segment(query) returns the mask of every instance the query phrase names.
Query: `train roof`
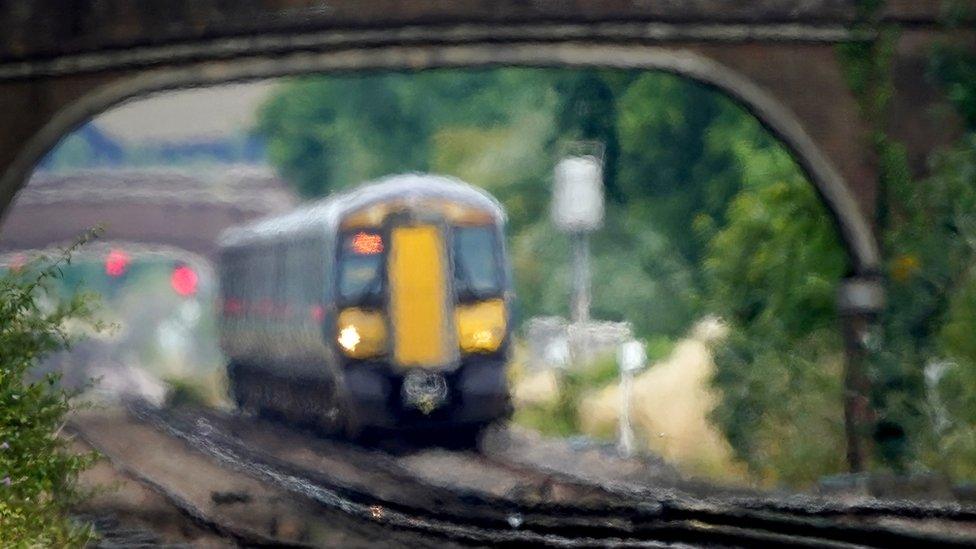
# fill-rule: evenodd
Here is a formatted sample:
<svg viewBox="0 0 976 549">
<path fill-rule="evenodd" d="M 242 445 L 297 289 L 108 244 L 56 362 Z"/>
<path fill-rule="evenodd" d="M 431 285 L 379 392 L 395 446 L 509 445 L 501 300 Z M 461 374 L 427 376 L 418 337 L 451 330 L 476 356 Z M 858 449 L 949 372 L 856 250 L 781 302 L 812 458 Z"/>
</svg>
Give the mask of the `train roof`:
<svg viewBox="0 0 976 549">
<path fill-rule="evenodd" d="M 390 176 L 364 183 L 353 188 L 309 203 L 287 213 L 261 219 L 246 225 L 229 228 L 222 232 L 217 242 L 220 247 L 236 247 L 275 241 L 282 237 L 320 231 L 330 234 L 336 230 L 344 216 L 369 205 L 393 199 L 403 199 L 446 198 L 480 208 L 490 213 L 496 223 L 505 223 L 505 213 L 501 204 L 486 191 L 452 177 L 432 174 L 411 173 Z"/>
</svg>

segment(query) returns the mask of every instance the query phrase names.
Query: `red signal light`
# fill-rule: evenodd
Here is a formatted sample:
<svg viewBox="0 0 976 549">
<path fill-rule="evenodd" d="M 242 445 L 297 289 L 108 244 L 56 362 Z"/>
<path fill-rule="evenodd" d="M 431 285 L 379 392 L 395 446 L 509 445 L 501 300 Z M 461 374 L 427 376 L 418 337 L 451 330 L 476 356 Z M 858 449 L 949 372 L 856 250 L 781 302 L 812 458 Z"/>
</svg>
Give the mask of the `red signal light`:
<svg viewBox="0 0 976 549">
<path fill-rule="evenodd" d="M 119 277 L 125 274 L 127 270 L 131 260 L 129 255 L 123 251 L 118 249 L 111 250 L 106 258 L 105 265 L 105 271 L 108 276 L 115 277 Z"/>
<path fill-rule="evenodd" d="M 175 268 L 172 273 L 170 279 L 171 286 L 176 293 L 181 296 L 186 297 L 196 294 L 198 284 L 198 276 L 193 269 L 186 265 L 182 265 Z"/>
<path fill-rule="evenodd" d="M 355 253 L 361 255 L 374 255 L 383 252 L 383 244 L 381 235 L 377 234 L 363 232 L 359 232 L 353 237 L 352 244 L 352 248 Z"/>
</svg>

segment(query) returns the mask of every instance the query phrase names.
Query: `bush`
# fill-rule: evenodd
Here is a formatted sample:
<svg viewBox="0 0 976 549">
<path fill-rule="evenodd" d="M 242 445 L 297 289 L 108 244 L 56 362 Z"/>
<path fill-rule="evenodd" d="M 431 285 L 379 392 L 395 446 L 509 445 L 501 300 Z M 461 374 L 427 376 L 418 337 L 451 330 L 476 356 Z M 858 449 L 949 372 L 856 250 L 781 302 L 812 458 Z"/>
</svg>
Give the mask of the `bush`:
<svg viewBox="0 0 976 549">
<path fill-rule="evenodd" d="M 64 299 L 57 298 L 51 284 L 62 276 L 62 267 L 70 263 L 70 254 L 92 236 L 91 232 L 53 260 L 45 258 L 7 272 L 0 279 L 0 430 L 0 547 L 43 547 L 84 545 L 92 536 L 90 527 L 71 520 L 69 510 L 80 496 L 76 481 L 79 473 L 93 461 L 93 455 L 78 455 L 70 450 L 68 440 L 60 436 L 70 407 L 69 394 L 59 386 L 57 374 L 48 374 L 39 378 L 31 375 L 32 369 L 45 354 L 68 347 L 73 339 L 71 326 L 101 329 L 100 323 L 92 320 L 93 297 L 79 293 Z"/>
<path fill-rule="evenodd" d="M 212 408 L 226 405 L 227 382 L 223 370 L 209 374 L 184 377 L 171 377 L 166 380 L 168 391 L 166 397 L 166 403 L 167 407 L 184 408 Z"/>
<path fill-rule="evenodd" d="M 538 430 L 545 435 L 554 436 L 571 436 L 583 434 L 580 423 L 580 405 L 587 394 L 598 391 L 619 380 L 619 369 L 614 355 L 611 353 L 585 366 L 558 371 L 558 391 L 551 400 L 520 407 L 514 412 L 514 423 Z M 600 433 L 611 439 L 616 433 Z"/>
</svg>

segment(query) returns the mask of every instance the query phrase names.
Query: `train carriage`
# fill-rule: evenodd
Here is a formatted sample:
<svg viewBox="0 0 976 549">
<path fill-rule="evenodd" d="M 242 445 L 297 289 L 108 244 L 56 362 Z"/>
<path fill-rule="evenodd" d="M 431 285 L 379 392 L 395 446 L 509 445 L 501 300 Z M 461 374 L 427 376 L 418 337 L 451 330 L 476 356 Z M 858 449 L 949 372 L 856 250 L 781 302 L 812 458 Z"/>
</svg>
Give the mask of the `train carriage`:
<svg viewBox="0 0 976 549">
<path fill-rule="evenodd" d="M 286 214 L 228 230 L 219 238 L 221 287 L 220 343 L 229 360 L 228 375 L 232 396 L 242 409 L 278 414 L 294 421 L 309 422 L 327 430 L 355 434 L 365 428 L 446 425 L 476 429 L 510 413 L 506 369 L 510 348 L 511 276 L 504 244 L 505 211 L 488 193 L 453 178 L 421 174 L 392 176 L 305 206 Z"/>
</svg>

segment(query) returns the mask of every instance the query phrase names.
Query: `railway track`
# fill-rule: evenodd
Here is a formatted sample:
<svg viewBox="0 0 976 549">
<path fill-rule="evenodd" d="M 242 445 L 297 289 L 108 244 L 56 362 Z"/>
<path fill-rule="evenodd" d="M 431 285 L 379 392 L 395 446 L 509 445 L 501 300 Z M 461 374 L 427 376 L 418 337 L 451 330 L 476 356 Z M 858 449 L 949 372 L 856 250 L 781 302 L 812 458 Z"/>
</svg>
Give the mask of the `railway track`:
<svg viewBox="0 0 976 549">
<path fill-rule="evenodd" d="M 823 547 L 853 547 L 910 544 L 970 546 L 976 541 L 976 515 L 972 508 L 951 504 L 921 506 L 877 501 L 843 504 L 812 497 L 777 497 L 727 491 L 699 484 L 646 487 L 600 483 L 565 472 L 516 461 L 496 454 L 467 451 L 366 449 L 346 442 L 316 437 L 292 428 L 260 420 L 209 411 L 159 410 L 135 403 L 129 410 L 134 418 L 221 465 L 360 523 L 418 534 L 432 545 L 439 545 L 438 539 L 466 545 L 514 545 L 651 547 L 676 544 L 738 546 L 797 545 Z"/>
</svg>

